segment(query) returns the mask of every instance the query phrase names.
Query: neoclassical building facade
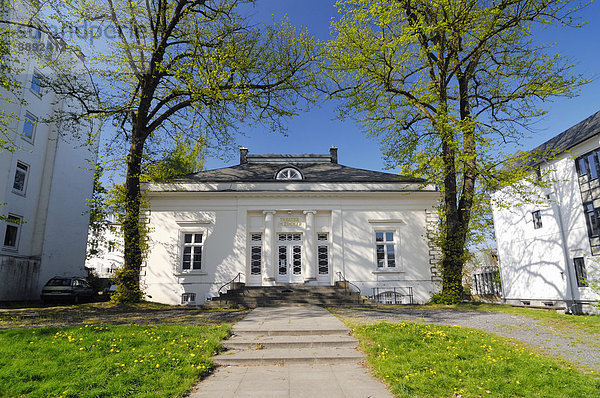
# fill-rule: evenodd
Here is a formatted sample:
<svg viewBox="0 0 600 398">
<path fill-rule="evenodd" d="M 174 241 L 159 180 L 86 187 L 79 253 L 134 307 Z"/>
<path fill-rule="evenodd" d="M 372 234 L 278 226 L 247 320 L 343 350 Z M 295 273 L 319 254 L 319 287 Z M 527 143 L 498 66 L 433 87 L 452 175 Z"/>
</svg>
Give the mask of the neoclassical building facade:
<svg viewBox="0 0 600 398">
<path fill-rule="evenodd" d="M 420 179 L 347 167 L 338 163 L 337 148 L 331 148 L 329 154 L 276 155 L 249 155 L 247 149 L 241 148 L 239 165 L 196 173 L 163 183 L 151 183 L 144 187 L 149 206 L 148 219 L 150 252 L 141 274 L 144 291 L 150 300 L 169 304 L 192 303 L 199 304 L 218 295 L 219 288 L 236 276 L 248 286 L 301 285 L 308 286 L 333 285 L 337 280 L 345 279 L 359 287 L 363 295 L 373 295 L 395 289 L 411 290 L 413 302 L 426 302 L 435 289 L 437 251 L 428 240 L 428 231 L 435 227 L 437 220 L 435 208 L 441 196 L 436 188 Z"/>
</svg>

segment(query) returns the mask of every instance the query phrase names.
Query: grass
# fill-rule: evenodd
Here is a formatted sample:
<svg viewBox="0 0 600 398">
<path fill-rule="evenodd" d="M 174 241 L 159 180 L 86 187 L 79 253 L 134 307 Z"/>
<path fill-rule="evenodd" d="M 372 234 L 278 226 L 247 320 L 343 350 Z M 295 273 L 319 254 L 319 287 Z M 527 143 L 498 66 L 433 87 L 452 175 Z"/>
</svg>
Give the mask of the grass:
<svg viewBox="0 0 600 398">
<path fill-rule="evenodd" d="M 373 325 L 353 325 L 353 333 L 360 341 L 360 346 L 368 355 L 368 361 L 377 376 L 388 383 L 396 397 L 570 397 L 600 397 L 600 377 L 579 372 L 567 363 L 560 363 L 552 359 L 533 353 L 519 345 L 478 330 L 465 328 L 417 324 L 408 322 L 394 323 L 381 322 Z"/>
<path fill-rule="evenodd" d="M 94 323 L 127 324 L 147 324 L 151 325 L 174 324 L 205 325 L 209 324 L 234 323 L 243 317 L 249 311 L 245 310 L 210 310 L 194 307 L 172 306 L 147 302 L 131 305 L 116 305 L 110 302 L 90 303 L 78 305 L 48 305 L 29 302 L 25 303 L 0 303 L 0 329 L 20 327 L 80 325 Z"/>
<path fill-rule="evenodd" d="M 70 327 L 51 327 L 20 329 L 11 329 L 0 331 L 0 397 L 24 396 L 29 397 L 181 397 L 201 378 L 209 374 L 214 366 L 209 357 L 221 349 L 220 340 L 229 334 L 231 325 L 195 326 L 162 325 L 158 326 L 96 324 Z"/>
</svg>

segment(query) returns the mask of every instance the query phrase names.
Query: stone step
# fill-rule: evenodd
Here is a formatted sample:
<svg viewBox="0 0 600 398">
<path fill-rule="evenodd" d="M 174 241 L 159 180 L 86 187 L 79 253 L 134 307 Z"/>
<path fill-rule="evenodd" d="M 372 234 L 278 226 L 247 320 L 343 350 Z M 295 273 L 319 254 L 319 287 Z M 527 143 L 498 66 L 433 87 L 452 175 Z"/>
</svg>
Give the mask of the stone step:
<svg viewBox="0 0 600 398">
<path fill-rule="evenodd" d="M 319 347 L 317 348 L 284 348 L 245 350 L 240 351 L 234 350 L 213 357 L 214 362 L 220 365 L 266 365 L 289 364 L 329 364 L 356 363 L 364 359 L 364 355 L 358 351 L 350 348 L 333 348 Z"/>
<path fill-rule="evenodd" d="M 221 300 L 222 303 L 229 302 L 241 304 L 255 305 L 273 305 L 302 304 L 325 305 L 336 305 L 351 304 L 358 305 L 358 299 L 352 300 L 326 299 L 287 299 L 283 298 L 279 299 L 269 299 L 235 298 L 231 298 L 226 300 Z"/>
<path fill-rule="evenodd" d="M 320 347 L 343 348 L 354 348 L 358 345 L 356 339 L 348 335 L 273 335 L 275 336 L 256 335 L 252 337 L 245 335 L 237 335 L 224 342 L 224 346 L 231 349 L 260 349 L 291 348 L 305 348 Z"/>
<path fill-rule="evenodd" d="M 353 295 L 357 295 L 359 292 L 345 293 L 342 291 L 324 291 L 320 292 L 310 291 L 296 291 L 292 292 L 272 291 L 252 291 L 229 291 L 223 294 L 243 295 L 255 297 L 260 296 L 264 296 L 273 295 L 290 297 L 293 296 L 310 296 L 314 295 L 325 296 L 339 296 L 341 297 Z"/>
<path fill-rule="evenodd" d="M 264 336 L 299 336 L 318 335 L 322 336 L 329 335 L 348 335 L 348 329 L 341 328 L 333 328 L 329 329 L 321 328 L 316 329 L 306 328 L 274 328 L 266 329 L 258 327 L 257 328 L 239 327 L 234 327 L 233 330 L 234 335 L 249 337 Z"/>
</svg>

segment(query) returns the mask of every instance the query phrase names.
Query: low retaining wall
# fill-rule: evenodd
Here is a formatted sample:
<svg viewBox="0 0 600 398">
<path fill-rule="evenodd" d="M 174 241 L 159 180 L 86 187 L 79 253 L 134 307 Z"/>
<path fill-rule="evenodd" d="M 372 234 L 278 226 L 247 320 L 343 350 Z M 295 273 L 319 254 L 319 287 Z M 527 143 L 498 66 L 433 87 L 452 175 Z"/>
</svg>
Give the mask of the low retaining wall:
<svg viewBox="0 0 600 398">
<path fill-rule="evenodd" d="M 0 301 L 39 300 L 38 282 L 40 270 L 40 263 L 39 259 L 35 259 L 11 256 L 7 255 L 0 255 Z"/>
</svg>

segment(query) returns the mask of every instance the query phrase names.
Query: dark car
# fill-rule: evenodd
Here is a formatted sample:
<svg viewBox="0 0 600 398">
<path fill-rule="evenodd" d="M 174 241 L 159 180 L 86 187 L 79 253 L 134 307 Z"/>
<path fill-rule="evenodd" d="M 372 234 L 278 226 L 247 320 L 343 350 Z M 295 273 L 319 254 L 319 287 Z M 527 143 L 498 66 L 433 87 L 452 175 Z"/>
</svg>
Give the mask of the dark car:
<svg viewBox="0 0 600 398">
<path fill-rule="evenodd" d="M 104 299 L 109 300 L 112 295 L 117 291 L 118 285 L 114 284 L 111 284 L 110 286 L 104 289 L 103 288 L 102 294 Z"/>
<path fill-rule="evenodd" d="M 41 298 L 43 302 L 56 301 L 71 301 L 77 303 L 84 300 L 91 300 L 95 295 L 95 291 L 87 282 L 84 278 L 78 277 L 55 277 L 50 279 L 42 289 Z"/>
</svg>

